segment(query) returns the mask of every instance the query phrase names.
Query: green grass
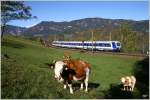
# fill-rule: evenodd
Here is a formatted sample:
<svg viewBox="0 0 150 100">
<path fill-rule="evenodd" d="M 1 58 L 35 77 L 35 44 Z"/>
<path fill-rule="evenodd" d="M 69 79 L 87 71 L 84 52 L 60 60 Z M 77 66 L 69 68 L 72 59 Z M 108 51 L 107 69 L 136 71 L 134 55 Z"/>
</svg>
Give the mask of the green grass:
<svg viewBox="0 0 150 100">
<path fill-rule="evenodd" d="M 133 57 L 120 56 L 104 55 L 95 55 L 83 53 L 81 53 L 77 51 L 72 51 L 60 49 L 48 48 L 43 47 L 40 43 L 26 39 L 22 38 L 10 37 L 6 37 L 2 40 L 2 44 L 1 53 L 2 51 L 1 66 L 1 93 L 2 98 L 41 98 L 45 99 L 50 98 L 90 98 L 94 99 L 95 98 L 105 98 L 105 92 L 103 91 L 108 91 L 108 88 L 109 90 L 111 84 L 115 84 L 118 85 L 120 81 L 120 77 L 133 74 L 132 72 L 133 68 L 134 67 L 136 62 L 142 59 L 143 58 Z M 45 64 L 45 63 L 49 63 L 53 60 L 61 60 L 63 56 L 66 52 L 70 53 L 74 59 L 81 59 L 87 61 L 91 64 L 92 71 L 90 77 L 89 83 L 90 83 L 97 86 L 89 89 L 89 93 L 84 93 L 83 91 L 77 90 L 73 92 L 75 92 L 73 95 L 69 94 L 69 90 L 63 90 L 63 85 L 64 84 L 56 82 L 53 78 L 53 74 L 54 76 L 53 70 L 49 69 Z M 2 54 L 8 54 L 9 58 L 5 58 Z M 135 91 L 138 93 L 138 90 Z"/>
</svg>

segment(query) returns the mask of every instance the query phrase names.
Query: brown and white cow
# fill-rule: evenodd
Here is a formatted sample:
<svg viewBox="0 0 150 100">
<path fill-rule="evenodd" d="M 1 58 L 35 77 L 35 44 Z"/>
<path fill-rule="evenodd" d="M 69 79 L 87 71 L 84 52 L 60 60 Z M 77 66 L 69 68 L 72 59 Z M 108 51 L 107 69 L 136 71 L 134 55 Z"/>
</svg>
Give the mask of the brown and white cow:
<svg viewBox="0 0 150 100">
<path fill-rule="evenodd" d="M 87 62 L 80 60 L 76 60 L 66 59 L 62 61 L 57 61 L 55 64 L 54 71 L 55 75 L 55 79 L 56 79 L 60 82 L 64 82 L 64 89 L 68 88 L 67 87 L 67 84 L 70 90 L 70 93 L 73 94 L 72 83 L 73 80 L 77 81 L 81 81 L 81 85 L 80 89 L 83 90 L 83 83 L 85 83 L 85 92 L 88 92 L 88 83 L 90 71 L 90 66 Z"/>
<path fill-rule="evenodd" d="M 136 80 L 137 79 L 133 76 L 125 76 L 127 77 L 122 77 L 121 80 L 121 82 L 123 86 L 123 90 L 125 91 L 125 90 L 129 91 L 133 91 L 135 86 Z"/>
</svg>

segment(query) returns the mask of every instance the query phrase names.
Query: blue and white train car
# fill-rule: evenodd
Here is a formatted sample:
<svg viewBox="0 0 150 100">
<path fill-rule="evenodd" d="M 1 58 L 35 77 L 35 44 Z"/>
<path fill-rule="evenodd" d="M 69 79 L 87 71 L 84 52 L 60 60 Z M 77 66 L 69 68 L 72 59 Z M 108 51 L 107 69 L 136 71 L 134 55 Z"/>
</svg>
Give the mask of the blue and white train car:
<svg viewBox="0 0 150 100">
<path fill-rule="evenodd" d="M 92 41 L 94 42 L 90 41 L 53 41 L 52 45 L 55 46 L 61 47 L 72 48 L 88 49 L 100 50 L 105 51 L 120 51 L 121 47 L 121 43 L 118 41 Z"/>
</svg>

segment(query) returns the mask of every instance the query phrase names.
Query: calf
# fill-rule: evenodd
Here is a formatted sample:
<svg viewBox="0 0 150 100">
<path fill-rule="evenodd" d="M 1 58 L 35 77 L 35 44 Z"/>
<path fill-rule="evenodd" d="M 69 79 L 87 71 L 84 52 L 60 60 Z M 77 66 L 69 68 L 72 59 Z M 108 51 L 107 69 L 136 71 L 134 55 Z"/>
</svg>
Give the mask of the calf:
<svg viewBox="0 0 150 100">
<path fill-rule="evenodd" d="M 77 81 L 81 81 L 81 86 L 80 88 L 82 91 L 83 87 L 83 83 L 85 83 L 85 92 L 88 92 L 88 83 L 90 71 L 90 66 L 87 62 L 79 60 L 74 60 L 68 59 L 70 60 L 57 61 L 55 64 L 54 73 L 55 71 L 55 79 L 56 79 L 60 82 L 62 82 L 63 80 L 64 84 L 64 89 L 66 89 L 68 84 L 70 91 L 71 94 L 73 94 L 72 83 L 73 80 Z"/>
<path fill-rule="evenodd" d="M 121 78 L 121 82 L 123 85 L 123 89 L 125 92 L 125 90 L 129 91 L 133 91 L 134 87 L 135 87 L 136 79 L 134 76 L 125 76 L 127 77 L 123 77 Z"/>
</svg>

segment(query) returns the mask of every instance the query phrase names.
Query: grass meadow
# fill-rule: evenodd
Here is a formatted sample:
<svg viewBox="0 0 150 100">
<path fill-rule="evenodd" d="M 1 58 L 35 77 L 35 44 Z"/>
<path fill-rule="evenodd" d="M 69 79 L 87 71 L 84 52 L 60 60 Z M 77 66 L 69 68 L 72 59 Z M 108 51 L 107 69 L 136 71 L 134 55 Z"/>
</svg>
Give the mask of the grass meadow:
<svg viewBox="0 0 150 100">
<path fill-rule="evenodd" d="M 133 57 L 125 56 L 94 54 L 82 53 L 78 51 L 73 51 L 61 49 L 43 47 L 39 42 L 17 37 L 7 37 L 2 38 L 1 47 L 1 98 L 10 99 L 8 98 L 14 99 L 12 98 L 33 99 L 57 99 L 61 98 L 80 99 L 85 99 L 83 98 L 89 99 L 112 98 L 140 98 L 140 92 L 135 86 L 135 91 L 132 93 L 127 93 L 121 92 L 120 87 L 119 89 L 120 79 L 122 76 L 131 75 L 133 74 L 133 70 L 136 66 L 135 67 L 135 63 L 144 59 L 141 57 Z M 64 91 L 63 84 L 58 82 L 53 78 L 54 74 L 53 70 L 48 67 L 45 63 L 50 63 L 54 60 L 61 60 L 65 52 L 71 54 L 73 59 L 79 59 L 87 61 L 91 64 L 91 70 L 92 68 L 91 74 L 89 80 L 89 92 L 87 93 L 79 90 L 79 83 L 74 81 L 73 89 L 75 90 L 73 95 L 69 93 L 69 89 Z"/>
</svg>

